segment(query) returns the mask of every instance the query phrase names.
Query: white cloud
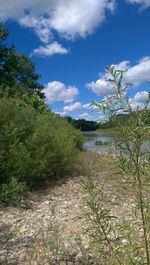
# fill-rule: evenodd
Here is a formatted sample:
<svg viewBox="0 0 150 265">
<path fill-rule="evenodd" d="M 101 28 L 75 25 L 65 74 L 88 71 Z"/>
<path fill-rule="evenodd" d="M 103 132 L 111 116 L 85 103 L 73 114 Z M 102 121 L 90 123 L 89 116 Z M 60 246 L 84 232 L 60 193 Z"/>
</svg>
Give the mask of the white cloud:
<svg viewBox="0 0 150 265">
<path fill-rule="evenodd" d="M 143 103 L 147 101 L 149 96 L 149 93 L 145 91 L 140 91 L 142 92 L 137 92 L 133 99 L 134 101 L 138 102 Z"/>
<path fill-rule="evenodd" d="M 140 109 L 144 107 L 144 102 L 145 104 L 146 100 L 148 100 L 149 93 L 145 91 L 140 91 L 142 92 L 137 92 L 134 97 L 129 99 L 130 104 L 132 109 L 135 110 L 138 108 L 140 108 Z"/>
<path fill-rule="evenodd" d="M 127 83 L 132 84 L 130 85 L 136 87 L 140 85 L 144 82 L 150 82 L 150 57 L 145 57 L 141 59 L 136 65 L 132 66 L 129 65 L 129 61 L 124 61 L 118 64 L 113 64 L 114 68 L 120 70 L 126 70 L 126 72 L 124 74 L 124 82 Z M 87 84 L 86 85 L 86 86 L 99 96 L 104 96 L 113 94 L 115 91 L 113 84 L 105 80 L 110 78 L 110 75 L 107 73 L 103 73 L 105 74 L 101 74 L 100 78 L 96 81 L 93 81 Z"/>
<path fill-rule="evenodd" d="M 32 56 L 34 53 L 35 55 L 44 57 L 47 56 L 51 56 L 57 54 L 66 54 L 70 51 L 69 50 L 63 47 L 58 43 L 56 42 L 52 42 L 54 43 L 45 46 L 41 46 L 38 48 L 33 50 Z"/>
<path fill-rule="evenodd" d="M 83 105 L 83 108 L 88 109 L 92 108 L 91 107 L 91 103 L 87 103 Z"/>
<path fill-rule="evenodd" d="M 108 117 L 105 115 L 100 115 L 98 120 L 96 121 L 103 122 L 104 122 L 108 120 Z"/>
<path fill-rule="evenodd" d="M 77 119 L 82 119 L 89 120 L 93 120 L 93 118 L 90 114 L 85 112 L 86 113 L 79 114 L 77 117 Z"/>
<path fill-rule="evenodd" d="M 146 82 L 150 82 L 150 57 L 144 57 L 134 66 L 129 68 L 125 75 L 125 81 L 132 84 L 135 87 L 140 85 L 141 83 Z"/>
<path fill-rule="evenodd" d="M 92 110 L 90 109 L 94 110 L 99 108 L 98 107 L 94 105 L 91 104 L 93 103 L 87 103 L 83 105 L 83 108 L 88 109 Z"/>
<path fill-rule="evenodd" d="M 87 84 L 86 87 L 90 89 L 96 94 L 99 96 L 105 96 L 109 94 L 112 94 L 114 91 L 112 84 L 111 84 L 106 81 L 105 82 L 105 77 L 101 77 L 103 78 L 99 79 L 96 81 L 95 82 L 93 81 Z"/>
<path fill-rule="evenodd" d="M 77 36 L 85 37 L 87 34 L 91 34 L 96 27 L 104 21 L 105 17 L 105 11 L 108 10 L 112 12 L 114 9 L 114 1 L 112 0 L 82 0 L 70 1 L 65 0 L 67 1 L 62 1 L 62 4 L 59 3 L 53 14 L 51 21 L 51 26 L 58 32 L 69 38 L 73 38 Z"/>
<path fill-rule="evenodd" d="M 128 0 L 126 1 L 132 4 L 139 4 L 143 10 L 144 9 L 150 7 L 150 0 Z"/>
<path fill-rule="evenodd" d="M 86 117 L 90 114 L 86 113 L 82 113 L 84 114 L 79 114 L 78 117 Z"/>
<path fill-rule="evenodd" d="M 21 25 L 28 28 L 34 29 L 35 34 L 38 36 L 43 43 L 48 43 L 51 38 L 52 40 L 52 33 L 50 29 L 49 28 L 49 23 L 47 19 L 42 17 L 34 17 L 30 15 L 25 15 L 27 16 L 20 17 L 19 20 L 20 25 Z"/>
<path fill-rule="evenodd" d="M 66 107 L 65 105 L 63 110 L 66 112 L 71 112 L 79 110 L 82 108 L 82 104 L 80 102 L 76 102 L 72 104 L 67 106 Z"/>
<path fill-rule="evenodd" d="M 95 115 L 95 113 L 91 113 L 85 112 L 86 113 L 82 113 L 76 116 L 76 119 L 84 119 L 90 121 L 94 121 L 98 122 L 103 121 L 107 119 L 106 116 L 100 113 L 96 113 L 99 115 Z"/>
<path fill-rule="evenodd" d="M 115 92 L 113 84 L 105 80 L 111 78 L 110 74 L 106 73 L 103 74 L 100 74 L 100 79 L 96 80 L 98 81 L 93 81 L 87 84 L 86 83 L 86 87 L 88 87 L 90 89 L 99 96 L 105 96 L 111 94 L 113 94 Z M 117 64 L 113 64 L 112 67 L 113 65 L 115 69 L 125 70 L 128 69 L 129 65 L 128 67 L 129 61 L 122 61 L 121 63 Z"/>
<path fill-rule="evenodd" d="M 68 116 L 67 115 L 67 113 L 65 112 L 60 112 L 62 111 L 58 112 L 60 111 L 55 111 L 54 113 L 61 116 L 62 117 Z"/>
<path fill-rule="evenodd" d="M 54 82 L 49 82 L 46 87 L 43 91 L 45 95 L 46 99 L 46 103 L 48 104 L 56 102 L 63 101 L 65 103 L 69 103 L 73 102 L 76 97 L 78 96 L 79 92 L 77 88 L 73 86 L 68 86 L 68 87 L 64 84 L 60 82 L 56 81 L 52 81 Z"/>
<path fill-rule="evenodd" d="M 43 42 L 47 43 L 52 36 L 54 32 L 58 32 L 63 37 L 72 39 L 78 37 L 84 37 L 89 34 L 93 33 L 96 28 L 102 24 L 105 19 L 106 15 L 106 11 L 113 12 L 115 9 L 115 0 L 76 0 L 72 1 L 68 0 L 29 0 L 12 0 L 14 1 L 6 0 L 0 0 L 0 16 L 4 21 L 9 19 L 13 19 L 17 21 L 22 25 L 33 29 Z"/>
</svg>

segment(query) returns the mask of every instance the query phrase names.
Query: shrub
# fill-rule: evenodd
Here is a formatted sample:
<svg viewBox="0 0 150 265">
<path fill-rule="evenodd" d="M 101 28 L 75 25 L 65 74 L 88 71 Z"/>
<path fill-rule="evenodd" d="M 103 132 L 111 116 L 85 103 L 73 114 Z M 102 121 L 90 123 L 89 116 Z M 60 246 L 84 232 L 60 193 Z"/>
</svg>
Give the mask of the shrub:
<svg viewBox="0 0 150 265">
<path fill-rule="evenodd" d="M 49 111 L 39 112 L 29 105 L 25 106 L 19 103 L 17 98 L 5 98 L 5 97 L 0 100 L 0 184 L 9 184 L 11 180 L 14 176 L 17 182 L 26 182 L 29 187 L 36 185 L 37 181 L 41 181 L 42 177 L 46 175 L 50 178 L 59 176 L 66 172 L 70 166 L 78 147 L 80 146 L 82 139 L 81 134 L 76 130 L 66 121 L 57 117 Z"/>
<path fill-rule="evenodd" d="M 3 204 L 7 204 L 11 202 L 9 201 L 13 202 L 13 204 L 20 202 L 23 197 L 24 193 L 26 189 L 26 187 L 25 183 L 19 182 L 14 178 L 12 178 L 9 183 L 1 185 L 0 188 L 0 202 Z"/>
<path fill-rule="evenodd" d="M 95 143 L 95 145 L 103 145 L 104 144 L 103 141 L 99 140 L 98 139 Z"/>
</svg>

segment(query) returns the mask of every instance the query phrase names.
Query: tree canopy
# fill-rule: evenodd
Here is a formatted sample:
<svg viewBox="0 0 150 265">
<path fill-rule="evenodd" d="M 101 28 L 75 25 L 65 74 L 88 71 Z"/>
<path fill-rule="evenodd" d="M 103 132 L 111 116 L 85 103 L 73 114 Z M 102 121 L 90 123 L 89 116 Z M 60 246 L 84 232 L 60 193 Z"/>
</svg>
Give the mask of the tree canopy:
<svg viewBox="0 0 150 265">
<path fill-rule="evenodd" d="M 41 91 L 42 91 L 43 87 L 39 82 L 40 74 L 36 73 L 35 68 L 35 63 L 31 61 L 31 59 L 25 55 L 19 55 L 15 50 L 14 46 L 9 47 L 6 45 L 6 41 L 9 35 L 9 32 L 7 28 L 3 27 L 3 23 L 0 23 L 0 83 L 1 89 L 5 91 L 7 86 L 7 91 L 8 95 L 12 96 L 17 92 L 23 90 L 21 91 L 26 91 L 30 94 L 34 92 L 36 92 L 42 97 L 43 95 Z M 10 88 L 15 87 L 15 90 L 13 89 L 8 90 L 8 86 Z M 18 88 L 19 85 L 19 90 Z"/>
<path fill-rule="evenodd" d="M 99 128 L 99 124 L 98 123 L 94 121 L 90 121 L 83 119 L 76 120 L 71 118 L 72 117 L 66 117 L 66 118 L 75 128 L 80 130 L 83 131 L 91 131 L 95 130 Z"/>
</svg>

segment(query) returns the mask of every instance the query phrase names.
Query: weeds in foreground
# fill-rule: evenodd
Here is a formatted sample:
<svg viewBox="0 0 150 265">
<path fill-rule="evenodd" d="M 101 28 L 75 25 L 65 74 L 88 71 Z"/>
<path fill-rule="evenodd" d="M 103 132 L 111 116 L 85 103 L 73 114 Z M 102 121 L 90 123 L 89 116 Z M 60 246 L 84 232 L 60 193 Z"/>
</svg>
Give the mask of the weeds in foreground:
<svg viewBox="0 0 150 265">
<path fill-rule="evenodd" d="M 141 265 L 145 264 L 144 246 L 144 242 L 141 238 L 141 225 L 139 215 L 137 217 L 137 212 L 132 211 L 132 218 L 128 219 L 124 217 L 120 218 L 112 214 L 112 209 L 106 206 L 106 203 L 108 199 L 106 194 L 103 193 L 102 189 L 99 188 L 97 183 L 93 183 L 95 182 L 89 178 L 85 179 L 85 177 L 82 181 L 82 185 L 85 195 L 83 201 L 83 217 L 87 222 L 87 227 L 86 232 L 90 239 L 90 247 L 92 254 L 94 251 L 99 259 L 99 264 L 114 265 Z"/>
<path fill-rule="evenodd" d="M 89 177 L 81 178 L 82 193 L 81 204 L 82 216 L 77 216 L 81 219 L 85 225 L 83 234 L 76 236 L 72 233 L 72 238 L 68 239 L 67 245 L 62 231 L 61 226 L 57 221 L 57 207 L 55 206 L 51 209 L 53 216 L 46 231 L 42 232 L 42 238 L 38 241 L 31 259 L 31 262 L 36 261 L 35 265 L 41 264 L 41 259 L 44 264 L 57 265 L 93 265 L 142 265 L 146 264 L 145 261 L 146 257 L 145 253 L 144 242 L 142 238 L 142 230 L 139 211 L 136 207 L 131 208 L 130 217 L 122 216 L 122 217 L 112 214 L 113 210 L 113 206 L 109 203 L 111 199 L 108 194 L 106 194 L 100 186 L 98 182 Z M 86 246 L 83 241 L 84 233 L 88 240 Z"/>
<path fill-rule="evenodd" d="M 150 187 L 149 182 L 150 184 L 150 150 L 145 147 L 144 146 L 149 135 L 149 127 L 147 123 L 149 112 L 148 110 L 150 101 L 150 93 L 141 109 L 138 108 L 134 111 L 127 94 L 128 84 L 125 84 L 123 79 L 124 71 L 118 70 L 111 66 L 106 68 L 109 77 L 107 81 L 112 85 L 115 91 L 113 95 L 107 97 L 100 103 L 95 103 L 96 106 L 107 115 L 111 123 L 118 127 L 120 141 L 116 141 L 116 148 L 117 152 L 116 155 L 119 167 L 124 176 L 128 176 L 128 184 L 131 185 L 134 192 L 135 205 L 134 210 L 140 218 L 139 217 L 140 223 L 135 221 L 139 230 L 138 237 L 135 238 L 131 235 L 134 230 L 130 232 L 127 232 L 124 225 L 122 230 L 129 234 L 129 242 L 132 250 L 126 253 L 127 246 L 123 246 L 123 250 L 126 254 L 128 258 L 127 263 L 121 263 L 124 264 L 145 264 L 150 265 L 150 200 L 149 195 Z M 117 124 L 117 115 L 119 112 L 128 114 L 128 118 L 125 124 Z M 135 256 L 134 260 L 131 256 Z"/>
</svg>

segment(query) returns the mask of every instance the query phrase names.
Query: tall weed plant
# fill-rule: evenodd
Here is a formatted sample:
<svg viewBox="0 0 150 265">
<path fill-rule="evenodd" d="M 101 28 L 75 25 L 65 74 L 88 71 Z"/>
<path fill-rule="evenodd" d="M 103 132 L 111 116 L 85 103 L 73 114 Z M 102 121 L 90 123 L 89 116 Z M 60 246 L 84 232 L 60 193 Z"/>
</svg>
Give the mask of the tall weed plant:
<svg viewBox="0 0 150 265">
<path fill-rule="evenodd" d="M 124 83 L 124 71 L 118 70 L 111 66 L 106 68 L 109 77 L 106 82 L 111 83 L 114 92 L 113 95 L 105 97 L 103 101 L 99 103 L 94 103 L 108 118 L 111 123 L 116 127 L 119 133 L 118 139 L 116 142 L 116 159 L 118 164 L 118 168 L 128 185 L 132 187 L 134 198 L 134 205 L 132 208 L 132 221 L 125 218 L 121 221 L 117 222 L 111 213 L 111 209 L 106 209 L 102 204 L 102 200 L 99 201 L 97 196 L 101 194 L 102 191 L 96 192 L 97 188 L 95 185 L 90 182 L 86 183 L 83 185 L 88 195 L 86 201 L 89 211 L 87 215 L 88 219 L 91 223 L 91 230 L 95 246 L 99 248 L 101 255 L 104 259 L 106 264 L 141 265 L 150 265 L 150 181 L 150 151 L 147 147 L 150 134 L 150 128 L 147 122 L 149 113 L 150 99 L 150 93 L 142 107 L 134 109 L 129 100 L 127 91 L 129 86 L 128 84 Z M 128 114 L 128 118 L 124 124 L 116 118 L 119 113 L 124 113 Z"/>
</svg>

